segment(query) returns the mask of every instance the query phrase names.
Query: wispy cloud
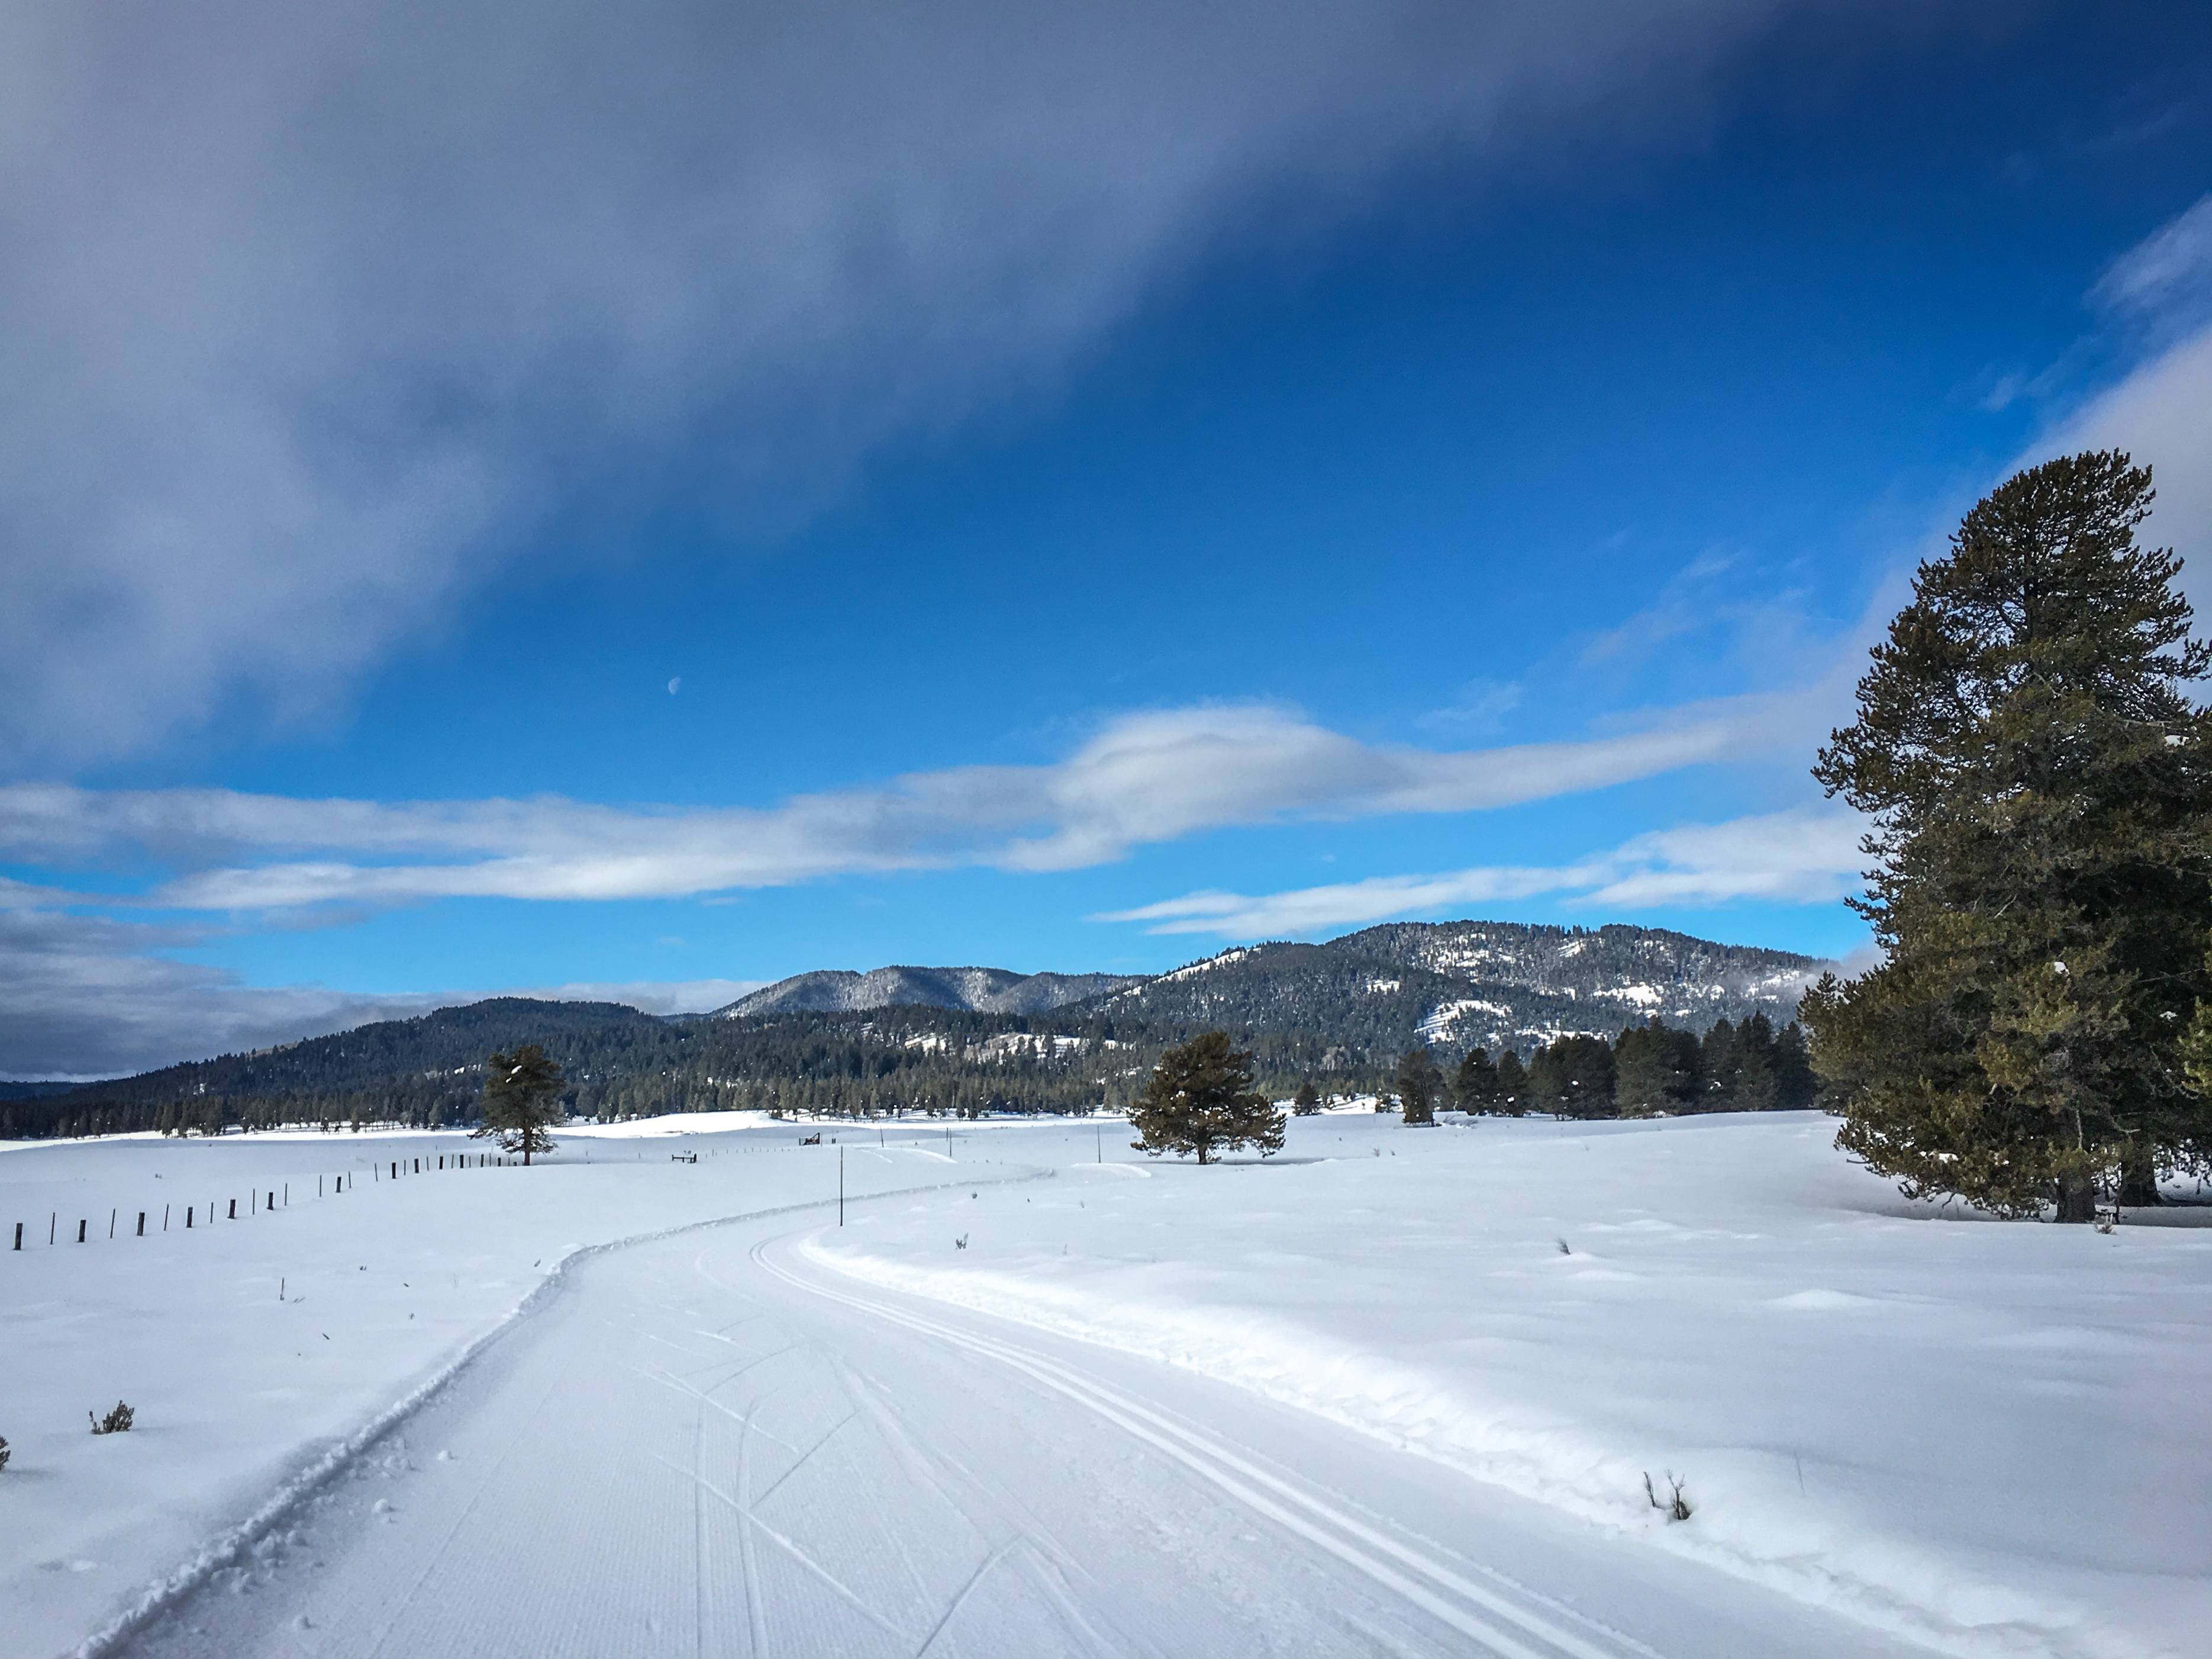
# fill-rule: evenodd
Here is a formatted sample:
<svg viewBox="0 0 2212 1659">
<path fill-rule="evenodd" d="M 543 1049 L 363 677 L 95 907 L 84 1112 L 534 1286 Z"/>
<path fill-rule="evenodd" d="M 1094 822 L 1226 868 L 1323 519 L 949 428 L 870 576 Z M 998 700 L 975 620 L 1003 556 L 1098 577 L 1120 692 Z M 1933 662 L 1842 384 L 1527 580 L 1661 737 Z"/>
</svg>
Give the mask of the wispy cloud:
<svg viewBox="0 0 2212 1659">
<path fill-rule="evenodd" d="M 1392 876 L 1255 896 L 1207 890 L 1093 918 L 1103 921 L 1146 923 L 1155 934 L 1208 934 L 1237 940 L 1309 937 L 1397 918 L 1545 895 L 1561 895 L 1570 905 L 1620 911 L 1718 904 L 1741 898 L 1806 903 L 1832 902 L 1856 890 L 1864 860 L 1858 848 L 1863 822 L 1846 810 L 1807 808 L 1645 834 L 1605 854 L 1559 866 L 1482 866 L 1436 874 Z"/>
<path fill-rule="evenodd" d="M 2212 195 L 2206 195 L 2112 263 L 2092 289 L 2089 297 L 2094 305 L 2167 325 L 2197 320 L 2212 295 Z"/>
<path fill-rule="evenodd" d="M 2115 261 L 2100 281 L 2092 297 L 2137 319 L 2154 349 L 2131 372 L 2070 413 L 2020 459 L 2022 465 L 2087 448 L 2118 447 L 2154 469 L 2159 497 L 2148 532 L 2183 555 L 2182 586 L 2202 618 L 2212 612 L 2212 196 L 2206 196 Z"/>
<path fill-rule="evenodd" d="M 227 1052 L 252 1050 L 500 994 L 622 1003 L 657 1015 L 700 1012 L 720 1006 L 758 987 L 757 981 L 607 981 L 378 994 L 308 986 L 250 987 L 222 969 L 176 961 L 164 952 L 199 941 L 192 930 L 141 924 L 59 908 L 0 908 L 0 986 L 5 986 L 6 1017 L 0 1019 L 0 1078 L 112 1076 Z"/>
<path fill-rule="evenodd" d="M 112 900 L 180 911 L 264 911 L 326 905 L 369 906 L 463 896 L 543 900 L 603 900 L 678 896 L 787 884 L 836 875 L 970 866 L 1042 872 L 1100 865 L 1142 847 L 1225 827 L 1284 821 L 1475 811 L 1586 791 L 1705 763 L 1746 760 L 1801 743 L 1809 714 L 1801 698 L 1747 697 L 1696 706 L 1632 729 L 1582 740 L 1449 751 L 1361 742 L 1278 707 L 1218 706 L 1131 714 L 1112 721 L 1059 763 L 1037 766 L 972 766 L 907 775 L 882 786 L 794 797 L 770 808 L 626 809 L 550 798 L 401 804 L 293 799 L 218 790 L 101 792 L 61 785 L 0 787 L 0 857 L 78 866 L 152 864 L 172 872 L 149 891 Z"/>
</svg>

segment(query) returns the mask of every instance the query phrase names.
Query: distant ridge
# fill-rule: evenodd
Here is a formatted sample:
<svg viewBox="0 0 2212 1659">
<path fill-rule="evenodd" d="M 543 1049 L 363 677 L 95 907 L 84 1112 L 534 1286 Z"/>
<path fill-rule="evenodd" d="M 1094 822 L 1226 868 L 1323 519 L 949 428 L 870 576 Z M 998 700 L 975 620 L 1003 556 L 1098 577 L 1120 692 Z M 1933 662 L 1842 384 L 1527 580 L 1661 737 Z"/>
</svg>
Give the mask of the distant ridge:
<svg viewBox="0 0 2212 1659">
<path fill-rule="evenodd" d="M 1143 981 L 1142 977 L 1098 973 L 1067 975 L 1048 972 L 1023 975 L 996 968 L 889 966 L 864 973 L 849 970 L 816 970 L 789 977 L 752 993 L 714 1012 L 713 1018 L 741 1018 L 784 1012 L 848 1012 L 896 1006 L 922 1006 L 1007 1014 L 1036 1014 Z"/>
</svg>

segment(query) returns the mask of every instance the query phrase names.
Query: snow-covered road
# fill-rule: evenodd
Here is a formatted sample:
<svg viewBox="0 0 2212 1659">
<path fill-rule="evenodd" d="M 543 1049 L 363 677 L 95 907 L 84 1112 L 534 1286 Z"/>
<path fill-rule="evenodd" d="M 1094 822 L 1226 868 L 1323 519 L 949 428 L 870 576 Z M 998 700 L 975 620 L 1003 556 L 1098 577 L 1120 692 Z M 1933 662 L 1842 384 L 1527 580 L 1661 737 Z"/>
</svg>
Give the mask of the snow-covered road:
<svg viewBox="0 0 2212 1659">
<path fill-rule="evenodd" d="M 1529 1658 L 1832 1659 L 1917 1651 L 1697 1564 L 1624 1542 L 1381 1442 L 1197 1374 L 842 1277 L 798 1245 L 823 1224 L 819 1212 L 750 1219 L 617 1249 L 586 1261 L 422 1407 L 285 1517 L 252 1554 L 151 1621 L 119 1650 L 139 1656 L 380 1655 L 392 1659 L 503 1656 L 990 1655 L 1476 1654 Z M 932 1200 L 958 1217 L 965 1191 Z"/>
</svg>

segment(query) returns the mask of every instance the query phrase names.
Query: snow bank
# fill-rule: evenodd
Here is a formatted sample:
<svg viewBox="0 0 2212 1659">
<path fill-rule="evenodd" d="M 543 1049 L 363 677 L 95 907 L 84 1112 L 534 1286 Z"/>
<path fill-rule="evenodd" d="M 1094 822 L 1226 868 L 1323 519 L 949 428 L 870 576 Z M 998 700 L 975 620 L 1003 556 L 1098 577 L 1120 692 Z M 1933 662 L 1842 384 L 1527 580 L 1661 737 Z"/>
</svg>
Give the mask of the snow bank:
<svg viewBox="0 0 2212 1659">
<path fill-rule="evenodd" d="M 2212 1449 L 2212 1230 L 2165 1226 L 2117 1231 L 2000 1224 L 1911 1205 L 1832 1152 L 1832 1124 L 1809 1114 L 1604 1125 L 1491 1122 L 1425 1132 L 1348 1114 L 1294 1121 L 1285 1157 L 1267 1166 L 1150 1164 L 1147 1182 L 1107 1176 L 1080 1137 L 1002 1137 L 996 1152 L 1067 1161 L 1069 1180 L 985 1195 L 963 1210 L 966 1249 L 928 1212 L 869 1218 L 809 1248 L 846 1273 L 1193 1368 L 1354 1426 L 1657 1547 L 1688 1554 L 1917 1640 L 1962 1653 L 2079 1656 L 2197 1653 L 2212 1608 L 2203 1544 L 2212 1534 L 2212 1498 L 2192 1474 Z M 1647 1504 L 1643 1480 L 1685 1476 L 1693 1518 L 1668 1525 Z"/>
</svg>

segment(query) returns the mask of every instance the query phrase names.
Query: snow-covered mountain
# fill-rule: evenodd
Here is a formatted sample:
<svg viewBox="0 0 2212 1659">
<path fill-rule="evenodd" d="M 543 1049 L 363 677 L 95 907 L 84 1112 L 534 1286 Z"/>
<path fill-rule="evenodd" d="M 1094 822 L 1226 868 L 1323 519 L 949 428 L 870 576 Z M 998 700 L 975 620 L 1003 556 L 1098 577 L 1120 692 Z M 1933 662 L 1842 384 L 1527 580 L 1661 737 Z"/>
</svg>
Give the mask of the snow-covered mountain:
<svg viewBox="0 0 2212 1659">
<path fill-rule="evenodd" d="M 1386 924 L 1317 945 L 1274 943 L 1237 947 L 1158 975 L 1018 974 L 1000 969 L 888 967 L 865 973 L 834 969 L 802 974 L 767 987 L 717 1012 L 719 1017 L 864 1011 L 903 1004 L 1026 1015 L 1059 1009 L 1134 1024 L 1313 1033 L 1346 1045 L 1347 1054 L 1395 1052 L 1415 1036 L 1452 1052 L 1475 1044 L 1525 1049 L 1565 1030 L 1609 1035 L 1651 1016 L 1696 1031 L 1762 1012 L 1778 1025 L 1792 1018 L 1802 990 L 1830 963 L 1795 953 L 1710 941 L 1666 930 L 1615 924 L 1594 929 L 1477 921 Z"/>
<path fill-rule="evenodd" d="M 862 1011 L 897 1005 L 916 1005 L 999 1013 L 1036 1014 L 1136 982 L 1132 976 L 1105 974 L 1019 974 L 1000 969 L 970 967 L 936 968 L 890 966 L 863 973 L 848 970 L 816 970 L 783 979 L 715 1011 L 715 1017 L 741 1017 L 786 1012 L 835 1012 Z"/>
<path fill-rule="evenodd" d="M 1387 924 L 1316 945 L 1281 943 L 1241 946 L 1103 995 L 1091 1006 L 1116 1018 L 1171 1024 L 1326 1033 L 1352 1051 L 1384 1052 L 1414 1037 L 1453 1052 L 1477 1044 L 1525 1049 L 1564 1031 L 1609 1035 L 1653 1015 L 1674 1025 L 1701 1031 L 1723 1018 L 1738 1021 L 1760 1012 L 1778 1025 L 1792 1018 L 1804 988 L 1830 963 L 1794 953 L 1708 941 L 1664 930 L 1613 924 L 1594 930 L 1503 923 Z"/>
</svg>

